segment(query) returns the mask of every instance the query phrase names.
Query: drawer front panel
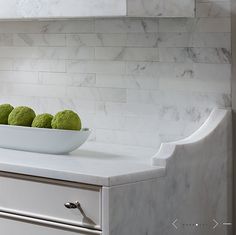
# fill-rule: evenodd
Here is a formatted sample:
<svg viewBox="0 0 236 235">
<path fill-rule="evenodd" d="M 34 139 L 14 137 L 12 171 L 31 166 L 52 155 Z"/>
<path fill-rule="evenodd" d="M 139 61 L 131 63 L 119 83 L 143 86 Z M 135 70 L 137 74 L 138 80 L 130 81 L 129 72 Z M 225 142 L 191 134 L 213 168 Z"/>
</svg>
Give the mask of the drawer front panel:
<svg viewBox="0 0 236 235">
<path fill-rule="evenodd" d="M 10 177 L 0 176 L 0 211 L 2 211 L 30 216 L 68 224 L 99 229 L 101 228 L 101 189 L 98 187 L 93 187 L 70 183 L 65 184 L 59 181 L 36 181 L 25 179 L 18 179 Z M 81 207 L 73 209 L 74 208 L 69 209 L 65 207 L 65 203 L 74 203 L 79 202 Z"/>
<path fill-rule="evenodd" d="M 63 227 L 62 225 L 55 223 L 50 223 L 38 220 L 33 220 L 33 219 L 20 216 L 10 215 L 12 214 L 2 213 L 0 211 L 0 223 L 1 233 L 5 235 L 17 235 L 21 234 L 28 235 L 102 235 L 101 232 L 88 229 L 82 229 L 76 228 L 74 230 L 72 226 L 68 227 Z"/>
</svg>

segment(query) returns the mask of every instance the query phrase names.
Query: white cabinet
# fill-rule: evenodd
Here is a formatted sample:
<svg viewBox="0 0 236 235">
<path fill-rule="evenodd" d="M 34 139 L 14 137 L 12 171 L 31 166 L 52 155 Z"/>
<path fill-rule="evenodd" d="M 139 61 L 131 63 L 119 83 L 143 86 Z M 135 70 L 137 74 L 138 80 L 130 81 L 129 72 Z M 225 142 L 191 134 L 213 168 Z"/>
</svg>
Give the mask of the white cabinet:
<svg viewBox="0 0 236 235">
<path fill-rule="evenodd" d="M 18 19 L 49 18 L 63 18 L 86 17 L 122 17 L 126 16 L 133 17 L 194 17 L 195 0 L 124 0 L 51 0 L 0 0 L 0 19 Z"/>
</svg>

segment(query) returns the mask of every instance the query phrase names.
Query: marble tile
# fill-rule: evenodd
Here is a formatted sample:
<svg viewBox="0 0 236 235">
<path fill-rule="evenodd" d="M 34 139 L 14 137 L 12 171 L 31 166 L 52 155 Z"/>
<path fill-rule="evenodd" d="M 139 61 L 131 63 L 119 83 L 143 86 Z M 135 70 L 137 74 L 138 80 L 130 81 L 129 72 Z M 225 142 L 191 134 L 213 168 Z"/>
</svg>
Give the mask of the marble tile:
<svg viewBox="0 0 236 235">
<path fill-rule="evenodd" d="M 94 32 L 94 22 L 92 19 L 84 20 L 86 19 L 82 20 L 72 20 L 68 21 L 64 20 L 56 21 L 1 21 L 0 24 L 0 33 L 11 33 L 15 34 L 19 33 L 34 34 L 46 34 L 54 33 L 52 34 L 65 33 L 87 33 Z"/>
<path fill-rule="evenodd" d="M 77 87 L 71 86 L 73 87 L 67 87 L 67 97 L 90 101 L 98 101 L 117 102 L 121 102 L 125 103 L 126 101 L 126 91 L 125 89 L 111 88 L 95 88 L 89 87 L 91 88 L 83 87 Z"/>
<path fill-rule="evenodd" d="M 161 47 L 163 48 L 159 48 L 159 58 L 161 62 L 178 62 L 185 63 L 192 62 L 196 63 L 217 64 L 230 64 L 231 62 L 231 53 L 229 49 L 225 48 L 195 48 L 189 47 L 181 48 Z"/>
<path fill-rule="evenodd" d="M 226 33 L 231 32 L 231 21 L 230 17 L 226 17 L 228 18 L 199 18 L 196 23 L 195 29 L 195 32 L 208 32 L 214 33 L 221 32 Z"/>
<path fill-rule="evenodd" d="M 96 82 L 96 78 L 95 74 L 87 74 L 67 73 L 55 73 L 41 72 L 40 71 L 38 80 L 40 84 L 48 85 L 61 86 L 87 87 L 95 86 Z"/>
<path fill-rule="evenodd" d="M 94 20 L 92 19 L 83 19 L 81 20 L 74 20 L 66 21 L 68 20 L 62 21 L 51 21 L 39 22 L 37 26 L 38 27 L 37 32 L 46 33 L 48 34 L 53 33 L 89 33 L 94 32 Z"/>
<path fill-rule="evenodd" d="M 0 71 L 0 81 L 4 83 L 21 84 L 27 83 L 28 84 L 37 84 L 39 80 L 38 72 L 33 72 L 15 71 Z"/>
<path fill-rule="evenodd" d="M 86 61 L 80 60 L 82 61 L 76 60 L 68 60 L 67 63 L 67 71 L 70 72 L 89 73 L 108 74 L 124 74 L 125 70 L 125 63 L 120 61 Z"/>
<path fill-rule="evenodd" d="M 182 32 L 189 32 L 187 33 L 194 32 L 198 32 L 223 33 L 227 33 L 231 31 L 230 28 L 231 26 L 230 17 L 202 17 L 204 18 L 198 17 L 200 18 L 191 19 L 187 18 L 179 19 L 160 19 L 159 24 L 159 32 L 174 32 L 178 33 Z"/>
<path fill-rule="evenodd" d="M 144 33 L 146 34 L 140 33 L 128 33 L 127 36 L 127 40 L 125 46 L 130 47 L 151 47 L 156 48 L 158 46 L 159 40 L 158 33 Z"/>
<path fill-rule="evenodd" d="M 7 70 L 12 71 L 14 67 L 14 60 L 10 58 L 0 58 L 0 70 Z"/>
<path fill-rule="evenodd" d="M 192 46 L 195 47 L 205 47 L 224 48 L 230 49 L 231 48 L 231 44 L 230 33 L 194 33 L 192 36 Z"/>
<path fill-rule="evenodd" d="M 66 59 L 73 60 L 79 59 L 80 60 L 93 60 L 95 57 L 95 49 L 92 47 L 68 47 L 70 48 L 66 48 Z"/>
<path fill-rule="evenodd" d="M 199 17 L 230 17 L 230 11 L 231 5 L 229 1 L 222 1 L 216 2 L 212 1 L 214 2 L 200 2 L 196 4 L 196 16 Z"/>
<path fill-rule="evenodd" d="M 172 90 L 185 92 L 186 89 L 190 91 L 201 92 L 221 92 L 229 94 L 231 90 L 231 89 L 230 85 L 225 83 L 225 81 L 216 81 L 218 82 L 212 81 L 207 81 L 201 80 L 197 81 L 193 79 L 193 80 L 186 81 L 182 82 L 184 81 L 180 78 L 176 78 L 178 79 L 161 79 L 159 82 L 160 89 L 172 91 Z"/>
<path fill-rule="evenodd" d="M 110 20 L 104 19 L 96 19 L 95 22 L 95 32 L 100 33 L 144 33 L 157 32 L 158 28 L 158 20 L 156 19 L 146 19 L 142 18 L 144 19 L 108 19 Z"/>
<path fill-rule="evenodd" d="M 196 79 L 209 80 L 217 82 L 218 81 L 222 81 L 226 83 L 227 83 L 230 81 L 231 77 L 231 65 L 229 64 L 209 64 L 195 63 L 193 66 L 193 71 L 194 69 Z"/>
<path fill-rule="evenodd" d="M 0 36 L 0 46 L 13 46 L 14 38 L 13 34 L 3 33 L 1 33 Z"/>
<path fill-rule="evenodd" d="M 62 60 L 73 59 L 90 60 L 94 59 L 94 48 L 92 47 L 71 47 L 67 48 L 63 47 L 24 47 L 26 46 L 17 47 L 13 46 L 15 47 L 0 47 L 0 58 L 21 58 L 26 59 L 30 58 L 35 59 Z"/>
<path fill-rule="evenodd" d="M 161 141 L 158 133 L 149 132 L 141 133 L 137 131 L 132 132 L 130 131 L 113 130 L 107 129 L 96 129 L 96 141 L 100 142 L 109 143 L 118 143 L 121 145 L 129 145 L 138 146 L 155 147 L 160 145 Z"/>
<path fill-rule="evenodd" d="M 32 48 L 36 51 L 35 58 L 43 60 L 45 59 L 48 60 L 63 60 L 68 59 L 69 53 L 69 52 L 66 48 L 62 47 L 30 47 Z M 30 48 L 29 46 L 28 48 Z"/>
<path fill-rule="evenodd" d="M 66 37 L 66 42 L 67 46 L 125 46 L 126 44 L 127 39 L 127 35 L 125 34 L 119 33 L 121 34 L 115 33 L 113 34 L 109 33 L 105 34 L 106 33 L 93 33 L 89 34 L 85 33 L 81 34 L 77 33 L 78 34 L 67 34 Z"/>
<path fill-rule="evenodd" d="M 193 30 L 194 25 L 195 27 L 196 21 L 195 19 L 185 18 L 181 18 L 177 19 L 173 18 L 174 19 L 168 18 L 160 18 L 159 21 L 159 32 L 169 32 L 182 33 L 193 32 L 194 28 Z"/>
<path fill-rule="evenodd" d="M 114 47 L 96 47 L 95 50 L 95 59 L 97 60 L 126 61 L 158 61 L 158 49 L 156 48 L 140 48 Z"/>
<path fill-rule="evenodd" d="M 128 0 L 127 3 L 128 11 L 128 15 L 137 17 L 138 16 L 159 17 L 194 17 L 194 5 L 195 7 L 194 1 L 184 0 L 181 1 L 181 4 L 176 4 L 176 2 L 171 0 L 167 1 L 161 1 L 151 0 L 147 2 L 148 1 L 142 0 Z"/>
<path fill-rule="evenodd" d="M 94 48 L 92 47 L 67 47 L 69 48 L 63 47 L 24 47 L 26 46 L 17 47 L 13 46 L 15 47 L 4 47 L 0 48 L 0 57 L 18 58 L 22 58 L 24 59 L 28 58 L 46 60 L 69 60 L 67 59 L 73 60 L 77 59 L 84 60 L 90 60 L 94 59 Z"/>
<path fill-rule="evenodd" d="M 127 62 L 126 65 L 126 74 L 133 75 L 141 75 L 156 76 L 157 78 L 174 77 L 183 77 L 187 78 L 192 77 L 193 73 L 192 71 L 193 63 L 174 63 L 154 62 Z"/>
<path fill-rule="evenodd" d="M 125 33 L 107 33 L 85 34 L 68 34 L 66 35 L 67 41 L 67 46 L 89 46 L 110 47 L 143 47 L 157 47 L 158 35 L 158 33 L 134 33 L 128 32 L 127 34 Z"/>
<path fill-rule="evenodd" d="M 159 33 L 158 36 L 158 47 L 190 47 L 192 44 L 192 38 L 194 36 L 190 33 L 177 33 L 172 32 L 168 33 Z"/>
<path fill-rule="evenodd" d="M 178 20 L 172 19 L 160 19 L 159 30 L 159 32 L 205 32 L 218 33 L 220 32 L 225 33 L 230 32 L 230 28 L 231 24 L 230 21 L 230 17 L 223 17 L 219 18 L 205 17 L 206 18 L 184 19 L 176 19 Z"/>
<path fill-rule="evenodd" d="M 48 60 L 30 59 L 14 59 L 13 68 L 18 71 L 39 71 L 58 72 L 65 72 L 66 70 L 66 66 L 65 61 L 61 60 Z"/>
<path fill-rule="evenodd" d="M 111 87 L 133 89 L 140 89 L 138 90 L 147 89 L 153 89 L 155 90 L 159 88 L 159 80 L 154 76 L 155 77 L 141 76 L 137 76 L 121 75 L 123 76 L 115 75 L 105 75 L 97 74 L 96 77 L 96 87 Z"/>
<path fill-rule="evenodd" d="M 10 58 L 25 58 L 30 59 L 30 58 L 34 59 L 38 58 L 38 48 L 26 47 L 1 47 L 0 50 L 0 57 L 5 58 L 9 57 Z"/>
<path fill-rule="evenodd" d="M 31 97 L 35 96 L 36 93 L 37 95 L 37 97 L 56 97 L 54 98 L 65 97 L 66 95 L 66 89 L 63 87 L 54 87 L 53 90 L 49 86 L 33 84 L 16 84 L 2 83 L 0 90 L 1 94 L 7 96 L 5 95 L 11 96 L 9 95 L 18 96 L 26 96 Z"/>
<path fill-rule="evenodd" d="M 207 109 L 212 109 L 216 105 L 219 107 L 230 107 L 231 105 L 231 101 L 230 94 L 224 93 L 210 92 L 212 93 L 204 92 L 196 92 L 188 91 L 186 90 L 185 92 L 181 91 L 176 91 L 172 90 L 171 93 L 172 94 L 165 92 L 165 90 L 159 90 L 155 92 L 148 91 L 152 94 L 150 94 L 153 100 L 156 104 L 160 104 L 164 107 L 166 106 L 179 107 L 177 106 L 186 107 L 192 107 L 191 103 L 195 103 L 195 107 L 203 107 Z"/>
<path fill-rule="evenodd" d="M 211 1 L 203 0 L 197 2 L 198 18 L 113 18 L 56 20 L 15 22 L 0 21 L 0 80 L 2 84 L 0 100 L 4 102 L 22 105 L 28 104 L 38 110 L 50 112 L 50 107 L 53 112 L 67 108 L 76 110 L 82 117 L 86 125 L 94 128 L 93 141 L 109 141 L 110 135 L 112 141 L 124 144 L 139 144 L 158 147 L 162 141 L 176 140 L 190 134 L 202 124 L 214 107 L 231 107 L 230 78 L 231 48 L 230 18 L 227 13 L 228 1 Z M 126 119 L 119 126 L 117 121 Z M 147 140 L 157 138 L 150 144 Z M 115 129 L 111 127 L 113 117 Z M 146 131 L 141 129 L 146 126 Z M 139 134 L 145 132 L 145 135 Z"/>
<path fill-rule="evenodd" d="M 52 47 L 59 46 L 65 46 L 66 44 L 66 36 L 63 34 L 31 34 L 23 33 L 19 33 L 17 34 L 13 34 L 13 42 L 14 46 L 47 46 L 45 47 L 52 46 Z"/>
</svg>

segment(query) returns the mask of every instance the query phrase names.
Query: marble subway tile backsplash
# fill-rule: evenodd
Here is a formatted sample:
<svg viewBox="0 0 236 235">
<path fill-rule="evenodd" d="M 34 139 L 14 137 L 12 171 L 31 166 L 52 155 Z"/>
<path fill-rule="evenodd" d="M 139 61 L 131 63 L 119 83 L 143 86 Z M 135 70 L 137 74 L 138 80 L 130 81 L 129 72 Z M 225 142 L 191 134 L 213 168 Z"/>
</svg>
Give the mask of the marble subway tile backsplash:
<svg viewBox="0 0 236 235">
<path fill-rule="evenodd" d="M 158 148 L 162 141 L 172 141 L 189 135 L 201 125 L 214 107 L 231 107 L 231 80 L 230 0 L 197 0 L 196 9 L 197 17 L 192 19 L 184 18 L 175 19 L 159 18 L 134 19 L 128 18 L 67 20 L 49 21 L 0 22 L 0 103 L 9 102 L 15 105 L 30 105 L 38 112 L 50 112 L 55 113 L 62 109 L 75 109 L 80 115 L 84 125 L 94 129 L 91 141 L 109 142 L 130 145 L 138 145 Z"/>
</svg>

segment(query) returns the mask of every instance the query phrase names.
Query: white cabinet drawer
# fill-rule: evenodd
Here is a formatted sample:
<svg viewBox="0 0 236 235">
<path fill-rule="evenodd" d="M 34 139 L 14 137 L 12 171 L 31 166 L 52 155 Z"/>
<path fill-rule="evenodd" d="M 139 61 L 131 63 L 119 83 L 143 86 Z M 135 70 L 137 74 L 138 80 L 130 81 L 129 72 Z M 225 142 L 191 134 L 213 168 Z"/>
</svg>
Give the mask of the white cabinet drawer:
<svg viewBox="0 0 236 235">
<path fill-rule="evenodd" d="M 37 218 L 40 218 L 61 223 L 91 228 L 101 229 L 101 187 L 90 186 L 73 183 L 41 179 L 37 181 L 33 178 L 28 178 L 17 179 L 12 177 L 0 176 L 0 211 L 19 214 Z M 70 203 L 80 202 L 81 208 L 70 209 L 65 207 L 65 203 Z"/>
<path fill-rule="evenodd" d="M 43 221 L 29 218 L 0 212 L 0 228 L 1 234 L 8 235 L 99 235 L 103 234 L 99 231 L 97 231 L 89 229 L 85 229 L 77 227 L 78 228 L 73 228 L 73 226 L 65 226 L 55 223 L 50 223 L 46 221 Z"/>
</svg>

